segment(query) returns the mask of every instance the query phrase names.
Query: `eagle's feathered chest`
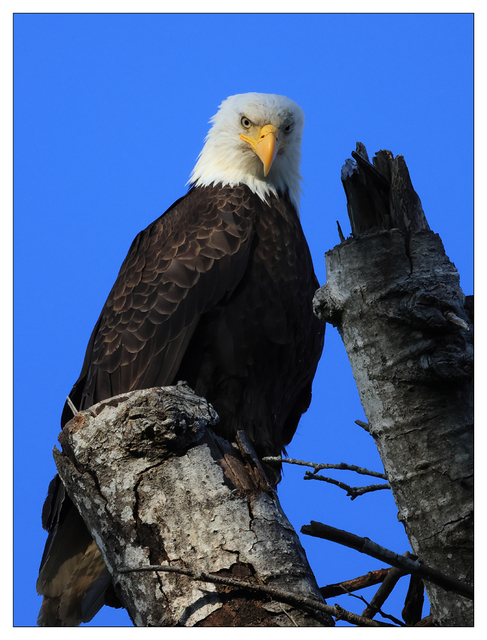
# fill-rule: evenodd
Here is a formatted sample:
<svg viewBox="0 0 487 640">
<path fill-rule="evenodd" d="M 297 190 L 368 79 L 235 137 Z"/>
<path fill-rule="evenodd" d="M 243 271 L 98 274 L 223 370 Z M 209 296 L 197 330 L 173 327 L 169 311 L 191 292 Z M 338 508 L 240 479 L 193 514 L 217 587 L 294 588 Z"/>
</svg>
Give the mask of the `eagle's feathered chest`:
<svg viewBox="0 0 487 640">
<path fill-rule="evenodd" d="M 197 393 L 209 399 L 221 417 L 221 429 L 224 436 L 231 439 L 238 428 L 246 428 L 259 451 L 278 451 L 292 437 L 299 417 L 309 403 L 310 385 L 322 350 L 324 326 L 312 313 L 312 297 L 318 286 L 307 245 L 295 209 L 285 200 L 276 198 L 267 205 L 253 195 L 245 204 L 227 211 L 224 216 L 227 221 L 226 233 L 238 235 L 245 228 L 245 261 L 238 284 L 202 316 L 177 376 L 190 382 Z M 296 416 L 292 411 L 300 406 Z"/>
<path fill-rule="evenodd" d="M 287 200 L 282 201 L 274 197 L 270 199 L 269 207 L 264 205 L 255 221 L 255 235 L 254 239 L 255 249 L 253 254 L 254 268 L 259 269 L 268 276 L 270 282 L 281 288 L 283 297 L 295 295 L 294 289 L 298 282 L 307 288 L 314 279 L 313 269 L 307 244 L 297 215 L 293 207 Z"/>
<path fill-rule="evenodd" d="M 82 409 L 107 398 L 135 389 L 168 385 L 184 378 L 199 394 L 216 403 L 217 412 L 243 416 L 242 411 L 234 408 L 247 397 L 246 406 L 256 408 L 262 396 L 266 412 L 282 423 L 303 386 L 310 385 L 321 352 L 323 332 L 322 324 L 312 314 L 312 297 L 317 285 L 309 252 L 297 214 L 289 201 L 272 196 L 267 204 L 243 185 L 232 189 L 219 187 L 194 188 L 134 240 L 92 334 L 82 371 L 71 395 L 76 406 Z M 227 410 L 222 404 L 222 398 L 231 405 Z M 270 419 L 261 417 L 262 424 Z"/>
<path fill-rule="evenodd" d="M 312 320 L 311 299 L 318 286 L 314 273 L 308 247 L 296 212 L 288 200 L 270 197 L 268 205 L 253 195 L 253 217 L 248 260 L 245 273 L 228 304 L 238 304 L 242 316 L 246 313 L 249 320 L 257 324 L 252 330 L 256 336 L 260 333 L 265 333 L 268 339 L 274 342 L 290 341 L 292 331 L 301 332 L 304 324 Z M 284 329 L 287 335 L 282 335 Z"/>
</svg>

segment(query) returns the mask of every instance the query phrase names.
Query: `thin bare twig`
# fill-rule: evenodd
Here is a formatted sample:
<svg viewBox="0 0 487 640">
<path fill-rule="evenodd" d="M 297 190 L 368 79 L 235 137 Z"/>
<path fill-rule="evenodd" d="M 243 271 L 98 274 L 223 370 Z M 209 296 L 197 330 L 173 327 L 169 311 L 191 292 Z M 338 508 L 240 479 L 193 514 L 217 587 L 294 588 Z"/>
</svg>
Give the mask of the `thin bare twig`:
<svg viewBox="0 0 487 640">
<path fill-rule="evenodd" d="M 283 458 L 280 456 L 269 456 L 262 459 L 267 462 L 279 462 L 310 467 L 315 470 L 313 472 L 307 471 L 304 477 L 305 480 L 320 480 L 336 486 L 346 491 L 352 500 L 361 495 L 378 490 L 390 489 L 389 483 L 369 485 L 364 487 L 353 487 L 343 482 L 325 476 L 317 475 L 317 472 L 324 469 L 331 469 L 351 471 L 364 475 L 380 478 L 385 480 L 387 479 L 384 473 L 372 471 L 368 469 L 347 463 L 330 464 L 332 463 L 317 463 L 288 458 Z"/>
<path fill-rule="evenodd" d="M 374 614 L 379 613 L 382 617 L 390 620 L 396 624 L 397 626 L 404 627 L 406 626 L 405 623 L 396 618 L 392 615 L 386 613 L 382 611 L 380 607 L 374 607 Z M 371 605 L 367 601 L 362 595 L 358 595 L 350 592 L 349 596 L 357 598 L 361 600 L 367 607 L 368 610 Z"/>
<path fill-rule="evenodd" d="M 388 483 L 380 484 L 376 484 L 360 487 L 352 487 L 340 481 L 313 473 L 309 471 L 305 473 L 304 480 L 320 480 L 336 486 L 346 491 L 352 500 L 361 495 L 379 490 L 390 489 L 390 485 Z"/>
<path fill-rule="evenodd" d="M 280 607 L 283 612 L 290 620 L 293 624 L 293 625 L 297 627 L 299 626 L 298 624 L 285 608 L 283 606 L 281 602 L 279 602 Z"/>
<path fill-rule="evenodd" d="M 336 620 L 344 620 L 348 622 L 351 622 L 357 626 L 371 626 L 371 625 L 365 623 L 362 625 L 362 623 L 358 624 L 350 619 L 351 616 L 355 618 L 355 614 L 352 614 L 337 604 L 335 604 L 333 608 L 336 613 L 333 614 Z M 394 627 L 397 625 L 392 625 L 387 623 L 379 622 L 373 620 L 368 621 L 373 622 L 374 626 L 387 627 Z M 358 615 L 357 618 L 364 621 L 368 619 L 365 618 L 361 619 Z"/>
<path fill-rule="evenodd" d="M 186 575 L 194 580 L 230 586 L 237 588 L 259 592 L 302 609 L 326 613 L 335 617 L 341 619 L 358 626 L 391 626 L 386 623 L 382 623 L 368 619 L 343 609 L 337 605 L 335 607 L 293 594 L 265 585 L 255 583 L 251 583 L 241 580 L 233 578 L 201 572 L 194 572 L 179 566 L 159 565 L 146 565 L 146 566 L 130 568 L 131 567 L 120 568 L 119 573 L 125 573 L 151 571 L 171 572 Z"/>
<path fill-rule="evenodd" d="M 79 413 L 78 409 L 77 409 L 69 396 L 68 395 L 66 401 L 74 416 L 75 416 Z"/>
<path fill-rule="evenodd" d="M 359 466 L 346 463 L 330 464 L 332 463 L 317 463 L 300 460 L 289 458 L 284 458 L 280 456 L 268 456 L 263 458 L 263 461 L 268 462 L 280 462 L 313 468 L 317 472 L 326 469 L 332 469 L 352 471 L 362 475 L 366 475 L 387 480 L 386 475 L 382 472 L 375 472 Z"/>
</svg>

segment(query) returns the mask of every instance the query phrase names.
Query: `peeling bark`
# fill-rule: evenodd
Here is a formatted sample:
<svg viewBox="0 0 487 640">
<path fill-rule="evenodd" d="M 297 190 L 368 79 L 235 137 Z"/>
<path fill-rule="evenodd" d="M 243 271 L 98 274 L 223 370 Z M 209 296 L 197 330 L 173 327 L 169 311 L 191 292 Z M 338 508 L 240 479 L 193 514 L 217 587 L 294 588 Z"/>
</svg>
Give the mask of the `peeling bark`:
<svg viewBox="0 0 487 640">
<path fill-rule="evenodd" d="M 363 406 L 399 511 L 398 518 L 403 522 L 413 551 L 425 564 L 471 585 L 473 581 L 473 316 L 460 287 L 458 272 L 446 255 L 440 237 L 429 229 L 419 199 L 412 186 L 404 159 L 385 151 L 379 152 L 370 166 L 363 146 L 359 146 L 354 161 L 348 161 L 342 172 L 353 236 L 326 253 L 327 283 L 315 295 L 315 311 L 318 316 L 337 326 L 348 354 Z M 442 626 L 473 626 L 473 607 L 471 601 L 427 583 L 426 587 L 434 619 Z"/>
<path fill-rule="evenodd" d="M 297 536 L 280 507 L 275 491 L 271 488 L 253 451 L 243 444 L 239 448 L 218 437 L 208 428 L 219 419 L 211 406 L 181 383 L 174 387 L 137 391 L 112 398 L 76 415 L 65 427 L 60 437 L 63 453 L 54 451 L 59 475 L 97 543 L 112 576 L 116 592 L 136 626 L 330 626 L 334 623 L 327 615 L 240 588 L 201 582 L 182 574 L 147 571 L 120 573 L 122 569 L 156 565 L 178 566 L 196 573 L 205 572 L 278 588 L 296 596 L 319 602 L 323 601 Z"/>
</svg>

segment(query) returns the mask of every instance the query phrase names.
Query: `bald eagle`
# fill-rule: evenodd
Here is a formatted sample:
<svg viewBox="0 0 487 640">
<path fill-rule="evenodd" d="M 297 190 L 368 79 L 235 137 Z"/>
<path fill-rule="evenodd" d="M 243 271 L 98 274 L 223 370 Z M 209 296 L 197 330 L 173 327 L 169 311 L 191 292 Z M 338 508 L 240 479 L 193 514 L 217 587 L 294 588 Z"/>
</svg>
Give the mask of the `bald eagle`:
<svg viewBox="0 0 487 640">
<path fill-rule="evenodd" d="M 311 397 L 311 386 L 323 345 L 324 326 L 312 312 L 312 298 L 318 284 L 299 218 L 301 142 L 305 116 L 299 106 L 284 96 L 252 93 L 231 96 L 220 105 L 190 179 L 189 191 L 134 239 L 90 338 L 80 376 L 70 392 L 70 400 L 80 411 L 108 398 L 132 390 L 170 385 L 184 379 L 198 395 L 208 399 L 221 418 L 215 429 L 220 436 L 232 440 L 239 429 L 246 432 L 259 456 L 279 455 L 292 438 L 302 413 L 307 410 Z M 43 525 L 49 532 L 36 589 L 44 598 L 38 620 L 40 626 L 73 626 L 90 620 L 103 604 L 114 604 L 109 575 L 97 547 L 57 476 L 51 483 L 43 511 Z M 62 415 L 62 426 L 73 416 L 67 404 Z"/>
</svg>

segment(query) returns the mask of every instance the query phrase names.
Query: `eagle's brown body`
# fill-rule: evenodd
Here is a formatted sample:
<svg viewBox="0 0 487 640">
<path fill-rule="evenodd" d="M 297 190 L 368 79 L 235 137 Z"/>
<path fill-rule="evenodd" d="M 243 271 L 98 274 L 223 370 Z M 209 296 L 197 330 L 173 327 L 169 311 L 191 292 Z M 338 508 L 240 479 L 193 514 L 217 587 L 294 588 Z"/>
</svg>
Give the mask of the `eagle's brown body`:
<svg viewBox="0 0 487 640">
<path fill-rule="evenodd" d="M 131 390 L 172 384 L 185 379 L 195 392 L 213 404 L 221 419 L 215 429 L 222 437 L 232 440 L 239 429 L 246 430 L 259 456 L 280 454 L 293 437 L 300 417 L 310 403 L 311 385 L 322 350 L 324 326 L 312 313 L 312 297 L 318 286 L 308 248 L 296 210 L 286 194 L 270 195 L 266 203 L 246 186 L 226 187 L 218 186 L 194 187 L 162 216 L 136 236 L 92 334 L 81 373 L 69 396 L 80 411 L 102 400 Z M 59 482 L 52 484 L 42 519 L 50 532 L 37 587 L 46 597 L 38 621 L 44 625 L 72 625 L 91 618 L 102 604 L 109 578 L 93 545 L 84 553 L 91 543 L 81 520 Z M 62 424 L 72 417 L 71 409 L 65 407 Z M 69 529 L 77 533 L 68 541 L 65 531 Z M 77 555 L 61 568 L 66 557 Z M 66 574 L 72 582 L 66 588 Z"/>
</svg>

